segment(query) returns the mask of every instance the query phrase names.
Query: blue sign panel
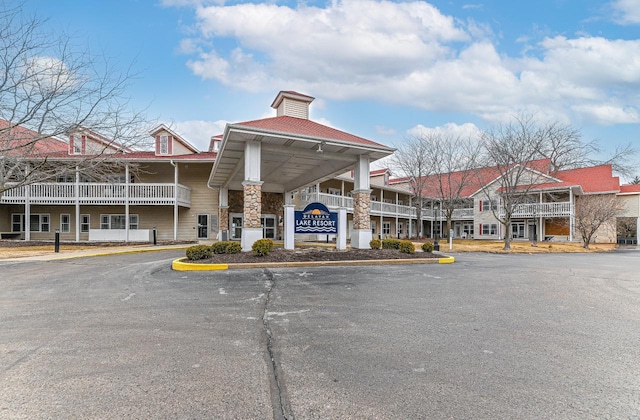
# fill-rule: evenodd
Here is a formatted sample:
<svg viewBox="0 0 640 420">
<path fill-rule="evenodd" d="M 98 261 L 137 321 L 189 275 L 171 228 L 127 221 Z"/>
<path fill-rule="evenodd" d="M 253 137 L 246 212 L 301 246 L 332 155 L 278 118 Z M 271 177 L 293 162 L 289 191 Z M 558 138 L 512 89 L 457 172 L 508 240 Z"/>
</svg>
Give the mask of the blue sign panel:
<svg viewBox="0 0 640 420">
<path fill-rule="evenodd" d="M 338 214 L 335 212 L 330 212 L 324 204 L 316 202 L 314 202 L 307 205 L 303 211 L 295 211 L 295 226 L 294 233 L 334 234 L 338 234 Z"/>
</svg>

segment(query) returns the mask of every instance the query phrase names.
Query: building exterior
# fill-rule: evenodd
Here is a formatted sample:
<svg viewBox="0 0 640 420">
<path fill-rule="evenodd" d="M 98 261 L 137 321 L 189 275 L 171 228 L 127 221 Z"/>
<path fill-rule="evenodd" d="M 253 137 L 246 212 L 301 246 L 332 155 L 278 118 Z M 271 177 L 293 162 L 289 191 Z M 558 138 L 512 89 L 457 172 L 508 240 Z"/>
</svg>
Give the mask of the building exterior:
<svg viewBox="0 0 640 420">
<path fill-rule="evenodd" d="M 519 186 L 527 200 L 517 206 L 507 229 L 501 224 L 504 191 L 497 168 L 480 168 L 467 173 L 438 174 L 425 178 L 420 221 L 417 217 L 415 196 L 410 178 L 394 178 L 388 169 L 370 170 L 370 163 L 393 153 L 392 148 L 309 120 L 309 106 L 315 98 L 292 91 L 281 91 L 272 104 L 277 116 L 227 125 L 223 134 L 212 137 L 208 150 L 201 152 L 169 127 L 161 124 L 149 133 L 156 146 L 151 151 L 140 151 L 122 147 L 89 130 L 80 129 L 63 139 L 46 139 L 26 160 L 35 164 L 46 157 L 49 164 L 68 168 L 52 179 L 6 190 L 0 198 L 0 231 L 2 237 L 29 240 L 50 240 L 57 229 L 64 241 L 151 241 L 154 231 L 159 240 L 239 240 L 244 250 L 249 250 L 254 241 L 261 238 L 284 240 L 286 246 L 293 246 L 292 212 L 312 202 L 321 202 L 331 210 L 344 215 L 343 230 L 337 235 L 299 235 L 294 240 L 350 241 L 352 247 L 367 248 L 372 237 L 447 237 L 447 217 L 450 213 L 452 234 L 455 238 L 502 239 L 507 235 L 516 240 L 577 241 L 574 226 L 576 204 L 589 195 L 615 196 L 621 207 L 617 227 L 611 224 L 604 225 L 596 235 L 597 242 L 614 242 L 620 237 L 637 242 L 637 227 L 640 223 L 640 186 L 621 185 L 608 165 L 553 172 L 547 159 L 524 164 L 525 176 Z M 101 171 L 92 172 L 75 163 L 97 154 Z M 20 127 L 22 139 L 37 134 Z M 442 177 L 447 178 L 447 189 L 442 188 Z M 455 208 L 445 204 L 455 197 Z M 0 130 L 9 124 L 0 121 Z"/>
</svg>

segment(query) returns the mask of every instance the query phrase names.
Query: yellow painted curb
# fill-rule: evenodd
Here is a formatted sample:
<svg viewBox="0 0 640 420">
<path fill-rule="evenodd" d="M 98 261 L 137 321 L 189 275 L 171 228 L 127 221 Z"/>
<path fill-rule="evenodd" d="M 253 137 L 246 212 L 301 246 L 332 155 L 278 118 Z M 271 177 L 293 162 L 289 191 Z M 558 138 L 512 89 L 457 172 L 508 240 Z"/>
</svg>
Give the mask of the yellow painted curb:
<svg viewBox="0 0 640 420">
<path fill-rule="evenodd" d="M 314 261 L 292 262 L 248 263 L 215 264 L 193 263 L 185 262 L 186 258 L 175 259 L 172 263 L 172 268 L 176 271 L 209 271 L 233 269 L 268 268 L 316 267 L 343 266 L 385 265 L 420 264 L 450 264 L 455 261 L 453 257 L 444 257 L 442 258 L 418 259 L 398 259 L 376 260 L 359 260 L 337 261 Z"/>
<path fill-rule="evenodd" d="M 228 264 L 199 264 L 184 262 L 185 258 L 181 258 L 173 261 L 172 264 L 172 269 L 176 271 L 204 271 L 227 270 L 228 268 Z"/>
<path fill-rule="evenodd" d="M 446 256 L 448 257 L 439 258 L 438 261 L 439 264 L 451 264 L 455 262 L 455 258 L 451 256 Z"/>
</svg>

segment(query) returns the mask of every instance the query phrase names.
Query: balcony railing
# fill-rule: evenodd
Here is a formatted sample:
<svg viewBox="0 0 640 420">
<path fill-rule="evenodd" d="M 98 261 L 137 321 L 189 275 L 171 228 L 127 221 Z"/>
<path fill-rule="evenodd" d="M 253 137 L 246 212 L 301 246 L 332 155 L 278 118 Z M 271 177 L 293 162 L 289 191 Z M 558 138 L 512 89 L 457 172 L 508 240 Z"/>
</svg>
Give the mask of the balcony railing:
<svg viewBox="0 0 640 420">
<path fill-rule="evenodd" d="M 131 205 L 173 205 L 177 200 L 177 204 L 184 207 L 190 207 L 191 201 L 191 188 L 178 184 L 176 193 L 174 184 L 147 183 L 127 184 L 95 183 L 40 183 L 19 187 L 5 191 L 0 199 L 0 203 L 7 204 L 22 204 L 26 202 L 27 191 L 29 191 L 29 204 L 47 204 L 72 205 L 77 202 L 83 205 L 123 205 L 127 202 Z"/>
<path fill-rule="evenodd" d="M 515 207 L 515 211 L 512 215 L 512 217 L 525 217 L 529 218 L 546 217 L 569 217 L 572 213 L 572 207 L 570 202 L 555 202 L 551 203 L 538 203 L 520 204 Z M 500 210 L 500 217 L 504 217 L 504 210 Z"/>
<path fill-rule="evenodd" d="M 353 198 L 349 197 L 322 193 L 303 193 L 301 196 L 301 204 L 305 205 L 311 202 L 321 202 L 329 208 L 336 209 L 340 207 L 343 207 L 352 212 L 354 207 L 353 202 Z M 416 210 L 412 207 L 391 203 L 372 201 L 370 204 L 370 211 L 372 215 L 376 215 L 407 217 L 416 217 Z"/>
</svg>

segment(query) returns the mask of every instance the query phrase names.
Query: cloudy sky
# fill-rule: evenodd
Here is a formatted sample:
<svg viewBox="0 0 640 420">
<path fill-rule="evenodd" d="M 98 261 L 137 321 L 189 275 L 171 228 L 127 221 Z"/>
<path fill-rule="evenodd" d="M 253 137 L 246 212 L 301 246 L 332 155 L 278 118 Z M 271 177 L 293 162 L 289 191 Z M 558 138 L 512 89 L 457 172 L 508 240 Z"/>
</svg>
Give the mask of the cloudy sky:
<svg viewBox="0 0 640 420">
<path fill-rule="evenodd" d="M 393 147 L 420 130 L 435 130 L 470 135 L 523 112 L 573 125 L 581 130 L 585 140 L 597 140 L 606 148 L 631 142 L 640 148 L 640 0 L 542 0 L 526 2 L 509 0 L 483 0 L 472 2 L 448 0 L 418 1 L 385 1 L 363 0 L 249 2 L 217 0 L 101 0 L 81 2 L 73 0 L 26 0 L 25 8 L 50 19 L 47 25 L 73 35 L 76 42 L 115 58 L 123 68 L 132 64 L 142 74 L 131 86 L 131 97 L 140 106 L 149 105 L 148 113 L 171 125 L 199 148 L 206 148 L 210 136 L 221 133 L 225 123 L 250 120 L 275 115 L 269 106 L 279 90 L 294 90 L 316 97 L 311 110 L 311 119 Z"/>
</svg>

